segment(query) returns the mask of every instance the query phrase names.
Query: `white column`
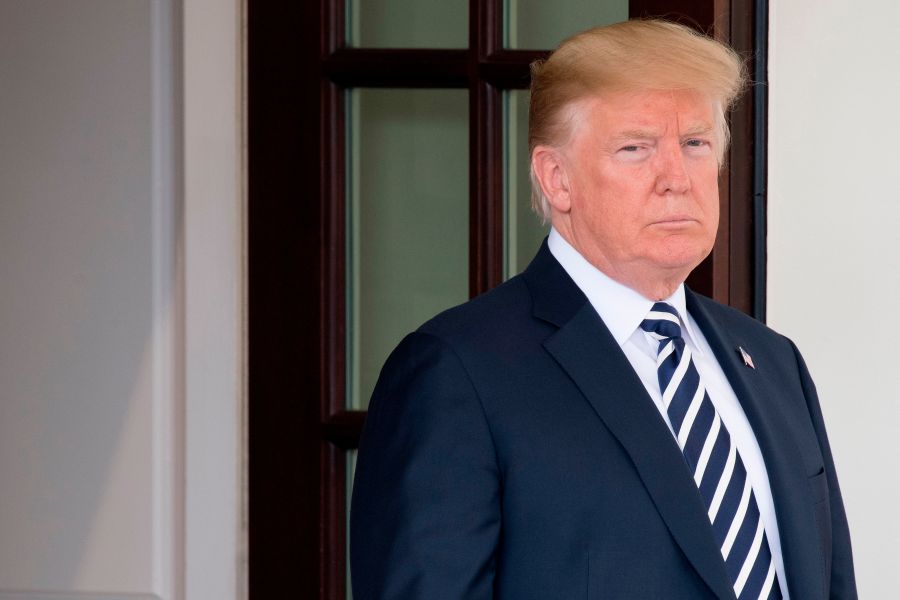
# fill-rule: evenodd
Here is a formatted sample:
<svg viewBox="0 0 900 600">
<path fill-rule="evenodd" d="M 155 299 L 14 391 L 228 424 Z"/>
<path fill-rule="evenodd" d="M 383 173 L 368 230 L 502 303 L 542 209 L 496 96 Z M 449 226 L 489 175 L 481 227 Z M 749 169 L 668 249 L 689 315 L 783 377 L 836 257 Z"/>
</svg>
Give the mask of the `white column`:
<svg viewBox="0 0 900 600">
<path fill-rule="evenodd" d="M 245 429 L 245 259 L 245 176 L 243 146 L 244 101 L 243 86 L 242 2 L 238 0 L 184 0 L 184 88 L 185 276 L 186 504 L 185 587 L 187 600 L 246 598 L 246 480 L 243 433 Z"/>
</svg>

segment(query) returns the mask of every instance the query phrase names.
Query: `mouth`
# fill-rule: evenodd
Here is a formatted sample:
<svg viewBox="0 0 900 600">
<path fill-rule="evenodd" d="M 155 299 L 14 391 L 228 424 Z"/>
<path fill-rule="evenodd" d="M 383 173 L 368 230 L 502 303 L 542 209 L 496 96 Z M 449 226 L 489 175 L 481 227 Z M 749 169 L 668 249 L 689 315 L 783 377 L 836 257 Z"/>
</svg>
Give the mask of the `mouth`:
<svg viewBox="0 0 900 600">
<path fill-rule="evenodd" d="M 685 215 L 672 215 L 674 216 L 667 217 L 654 222 L 650 225 L 666 228 L 679 228 L 686 227 L 698 224 L 699 222 L 696 218 Z"/>
</svg>

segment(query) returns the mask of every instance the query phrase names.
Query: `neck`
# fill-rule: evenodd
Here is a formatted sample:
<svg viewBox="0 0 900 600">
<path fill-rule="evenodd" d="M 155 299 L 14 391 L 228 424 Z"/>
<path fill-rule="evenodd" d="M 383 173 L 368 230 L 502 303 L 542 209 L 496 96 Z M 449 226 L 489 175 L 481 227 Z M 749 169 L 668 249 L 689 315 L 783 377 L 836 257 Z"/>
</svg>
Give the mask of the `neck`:
<svg viewBox="0 0 900 600">
<path fill-rule="evenodd" d="M 673 295 L 678 288 L 683 283 L 684 278 L 679 276 L 668 278 L 655 277 L 651 278 L 628 277 L 627 274 L 612 272 L 597 265 L 592 262 L 597 269 L 603 272 L 611 278 L 636 291 L 646 298 L 655 302 L 667 299 Z"/>
</svg>

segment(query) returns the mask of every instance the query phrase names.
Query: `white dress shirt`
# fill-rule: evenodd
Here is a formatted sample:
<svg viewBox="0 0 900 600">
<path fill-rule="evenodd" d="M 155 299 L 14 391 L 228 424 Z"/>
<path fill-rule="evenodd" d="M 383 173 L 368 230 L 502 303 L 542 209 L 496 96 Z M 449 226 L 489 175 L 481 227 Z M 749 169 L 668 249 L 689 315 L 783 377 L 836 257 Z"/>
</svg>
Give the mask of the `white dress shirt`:
<svg viewBox="0 0 900 600">
<path fill-rule="evenodd" d="M 589 300 L 621 348 L 643 384 L 666 424 L 673 433 L 661 395 L 657 372 L 657 342 L 639 327 L 650 311 L 654 301 L 612 279 L 592 265 L 555 230 L 551 228 L 548 241 L 549 250 Z M 743 461 L 756 498 L 771 550 L 784 599 L 789 600 L 778 528 L 772 495 L 766 468 L 758 443 L 739 401 L 701 331 L 686 309 L 685 292 L 682 283 L 671 297 L 663 300 L 676 309 L 683 323 L 682 336 L 692 353 L 695 364 L 714 406 L 727 429 Z"/>
</svg>

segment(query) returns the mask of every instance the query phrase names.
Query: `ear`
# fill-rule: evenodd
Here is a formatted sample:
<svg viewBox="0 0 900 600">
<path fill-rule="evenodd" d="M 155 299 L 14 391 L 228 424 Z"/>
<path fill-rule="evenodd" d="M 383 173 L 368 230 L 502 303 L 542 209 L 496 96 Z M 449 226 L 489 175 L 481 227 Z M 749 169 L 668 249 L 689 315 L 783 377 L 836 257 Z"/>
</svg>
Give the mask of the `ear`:
<svg viewBox="0 0 900 600">
<path fill-rule="evenodd" d="M 539 145 L 534 148 L 531 159 L 533 172 L 540 185 L 544 195 L 554 210 L 561 213 L 568 213 L 571 208 L 570 185 L 565 159 L 559 150 L 548 146 Z"/>
</svg>

